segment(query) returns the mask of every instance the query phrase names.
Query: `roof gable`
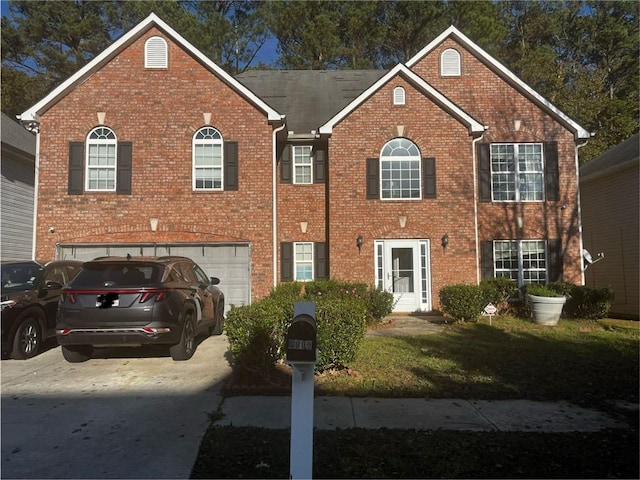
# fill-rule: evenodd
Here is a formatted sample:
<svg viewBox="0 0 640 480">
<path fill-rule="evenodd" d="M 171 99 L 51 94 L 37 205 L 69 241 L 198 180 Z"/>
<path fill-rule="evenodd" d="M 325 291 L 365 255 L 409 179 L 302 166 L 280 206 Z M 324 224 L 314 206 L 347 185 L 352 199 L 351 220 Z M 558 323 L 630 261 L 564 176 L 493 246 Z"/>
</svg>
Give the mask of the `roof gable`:
<svg viewBox="0 0 640 480">
<path fill-rule="evenodd" d="M 126 33 L 50 93 L 35 105 L 18 116 L 23 123 L 39 122 L 39 115 L 69 93 L 87 78 L 100 69 L 152 27 L 156 27 L 161 30 L 177 44 L 195 58 L 215 75 L 230 86 L 266 115 L 269 121 L 281 121 L 283 117 L 252 92 L 207 57 L 157 16 L 153 13 L 135 27 Z"/>
<path fill-rule="evenodd" d="M 524 82 L 502 64 L 453 26 L 452 25 L 410 59 L 406 63 L 407 67 L 411 68 L 443 42 L 446 38 L 451 38 L 467 49 L 499 75 L 503 79 L 523 95 L 528 98 L 563 124 L 574 133 L 575 139 L 585 139 L 589 138 L 593 135 L 570 118 L 545 98 Z"/>
<path fill-rule="evenodd" d="M 410 70 L 404 64 L 398 64 L 385 75 L 363 92 L 339 112 L 318 129 L 320 134 L 331 134 L 334 126 L 336 125 L 381 88 L 384 85 L 394 77 L 398 75 L 402 76 L 442 108 L 460 121 L 468 127 L 470 134 L 476 134 L 484 132 L 486 128 L 480 123 L 456 105 L 430 85 L 419 76 Z"/>
</svg>

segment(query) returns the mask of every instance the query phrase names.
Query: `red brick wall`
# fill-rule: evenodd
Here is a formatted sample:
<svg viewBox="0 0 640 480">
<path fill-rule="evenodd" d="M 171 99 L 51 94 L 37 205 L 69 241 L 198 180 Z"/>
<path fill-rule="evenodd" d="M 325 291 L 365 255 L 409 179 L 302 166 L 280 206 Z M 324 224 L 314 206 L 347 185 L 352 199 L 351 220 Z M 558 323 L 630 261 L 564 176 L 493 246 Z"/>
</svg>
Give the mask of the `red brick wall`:
<svg viewBox="0 0 640 480">
<path fill-rule="evenodd" d="M 43 260 L 54 258 L 56 242 L 162 242 L 231 240 L 252 242 L 252 296 L 258 298 L 267 294 L 272 284 L 272 183 L 272 130 L 263 114 L 167 38 L 169 49 L 169 68 L 165 70 L 144 69 L 144 42 L 149 36 L 162 34 L 153 28 L 41 116 L 41 142 L 36 257 Z M 101 193 L 67 194 L 69 142 L 83 142 L 90 130 L 98 125 L 97 112 L 106 112 L 105 125 L 113 129 L 120 140 L 133 143 L 132 194 Z M 192 192 L 192 136 L 204 124 L 204 112 L 211 112 L 211 125 L 220 131 L 224 139 L 238 141 L 239 173 L 239 190 L 234 192 Z M 153 234 L 148 226 L 151 216 L 159 219 L 158 231 Z M 48 233 L 49 226 L 55 226 L 55 234 Z"/>
</svg>

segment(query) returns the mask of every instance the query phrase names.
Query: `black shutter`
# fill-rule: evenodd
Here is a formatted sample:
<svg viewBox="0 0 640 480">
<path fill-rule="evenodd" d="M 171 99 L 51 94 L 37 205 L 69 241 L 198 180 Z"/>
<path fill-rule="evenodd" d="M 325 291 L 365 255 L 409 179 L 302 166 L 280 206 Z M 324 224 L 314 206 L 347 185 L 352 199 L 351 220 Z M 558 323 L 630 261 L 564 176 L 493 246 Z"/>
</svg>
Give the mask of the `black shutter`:
<svg viewBox="0 0 640 480">
<path fill-rule="evenodd" d="M 545 164 L 546 201 L 560 201 L 558 154 L 558 147 L 557 142 L 553 141 L 551 142 L 545 142 L 544 146 Z"/>
<path fill-rule="evenodd" d="M 314 155 L 313 163 L 314 173 L 314 183 L 325 183 L 326 179 L 326 152 L 323 150 L 315 150 Z"/>
<path fill-rule="evenodd" d="M 238 152 L 238 143 L 234 141 L 224 141 L 224 191 L 237 191 L 239 187 L 238 176 L 239 169 Z"/>
<path fill-rule="evenodd" d="M 423 181 L 424 198 L 436 198 L 436 173 L 435 158 L 430 157 L 422 159 Z"/>
<path fill-rule="evenodd" d="M 481 258 L 482 280 L 494 278 L 494 269 L 493 246 L 493 241 L 489 240 L 487 241 L 481 241 Z"/>
<path fill-rule="evenodd" d="M 286 145 L 282 153 L 280 164 L 280 179 L 281 183 L 292 183 L 292 168 L 291 149 L 291 145 Z"/>
<path fill-rule="evenodd" d="M 280 246 L 281 262 L 281 281 L 286 282 L 293 281 L 293 242 L 281 242 Z"/>
<path fill-rule="evenodd" d="M 132 192 L 132 142 L 119 142 L 117 148 L 118 149 L 117 156 L 117 168 L 116 191 L 117 194 L 123 194 L 130 195 Z"/>
<path fill-rule="evenodd" d="M 315 273 L 314 278 L 317 279 L 324 279 L 328 278 L 327 271 L 327 250 L 325 242 L 318 242 L 314 244 L 314 269 Z"/>
<path fill-rule="evenodd" d="M 379 158 L 368 158 L 366 162 L 366 199 L 380 199 L 379 186 Z"/>
<path fill-rule="evenodd" d="M 491 187 L 491 172 L 490 149 L 490 143 L 479 143 L 477 147 L 479 176 L 479 182 L 480 202 L 492 202 Z"/>
<path fill-rule="evenodd" d="M 69 161 L 68 184 L 68 194 L 73 195 L 82 194 L 84 189 L 84 142 L 69 142 Z"/>
<path fill-rule="evenodd" d="M 548 260 L 549 282 L 559 282 L 563 280 L 563 264 L 562 245 L 560 239 L 548 239 L 548 252 L 549 258 Z"/>
</svg>

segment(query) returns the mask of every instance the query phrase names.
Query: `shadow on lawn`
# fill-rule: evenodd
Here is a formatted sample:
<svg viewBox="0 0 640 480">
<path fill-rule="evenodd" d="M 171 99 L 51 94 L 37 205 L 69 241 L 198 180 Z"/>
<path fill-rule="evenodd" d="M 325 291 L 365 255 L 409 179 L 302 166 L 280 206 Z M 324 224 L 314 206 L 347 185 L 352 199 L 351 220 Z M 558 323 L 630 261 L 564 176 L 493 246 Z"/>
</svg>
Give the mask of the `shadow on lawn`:
<svg viewBox="0 0 640 480">
<path fill-rule="evenodd" d="M 618 399 L 638 403 L 638 339 L 616 336 L 604 331 L 577 330 L 571 337 L 553 335 L 553 331 L 541 336 L 516 327 L 501 329 L 478 323 L 471 328 L 453 326 L 445 335 L 414 336 L 401 339 L 412 349 L 416 349 L 429 358 L 410 369 L 416 376 L 430 383 L 445 396 L 460 396 L 486 399 L 519 398 L 538 400 L 567 400 L 586 405 L 598 404 L 605 400 Z M 451 369 L 443 368 L 439 359 L 453 365 Z M 438 366 L 429 367 L 430 363 Z"/>
</svg>

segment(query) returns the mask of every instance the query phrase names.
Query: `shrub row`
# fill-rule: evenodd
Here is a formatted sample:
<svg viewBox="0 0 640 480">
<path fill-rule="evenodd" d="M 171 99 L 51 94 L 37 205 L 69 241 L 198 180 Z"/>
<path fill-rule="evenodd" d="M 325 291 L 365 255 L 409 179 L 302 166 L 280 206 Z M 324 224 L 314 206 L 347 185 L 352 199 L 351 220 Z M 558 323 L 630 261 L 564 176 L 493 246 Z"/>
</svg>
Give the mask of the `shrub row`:
<svg viewBox="0 0 640 480">
<path fill-rule="evenodd" d="M 298 301 L 311 301 L 316 303 L 317 343 L 319 355 L 316 371 L 343 367 L 353 360 L 366 331 L 367 324 L 375 323 L 391 313 L 393 306 L 393 295 L 359 283 L 326 280 L 303 283 L 283 283 L 274 288 L 269 296 L 248 306 L 233 306 L 227 314 L 225 325 L 234 367 L 267 374 L 277 361 L 284 360 L 285 335 L 293 317 L 294 303 Z"/>
<path fill-rule="evenodd" d="M 606 317 L 614 298 L 614 292 L 608 287 L 598 287 L 580 286 L 564 282 L 555 282 L 545 286 L 534 284 L 526 285 L 519 289 L 515 281 L 505 278 L 496 278 L 482 281 L 479 285 L 460 284 L 443 287 L 440 292 L 440 303 L 443 312 L 458 322 L 477 321 L 487 303 L 493 303 L 498 309 L 497 314 L 512 313 L 518 316 L 527 318 L 531 315 L 528 304 L 524 299 L 528 293 L 546 296 L 567 296 L 567 301 L 563 310 L 563 318 L 598 319 Z"/>
</svg>

